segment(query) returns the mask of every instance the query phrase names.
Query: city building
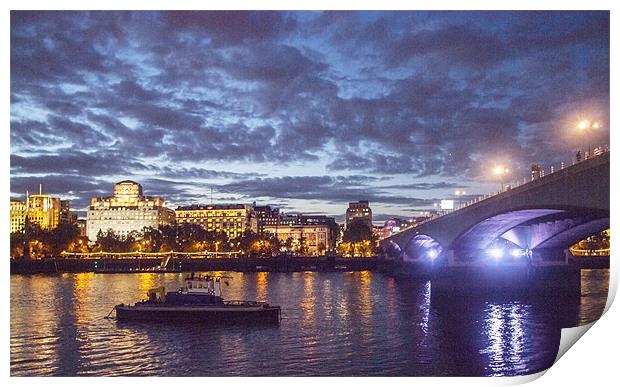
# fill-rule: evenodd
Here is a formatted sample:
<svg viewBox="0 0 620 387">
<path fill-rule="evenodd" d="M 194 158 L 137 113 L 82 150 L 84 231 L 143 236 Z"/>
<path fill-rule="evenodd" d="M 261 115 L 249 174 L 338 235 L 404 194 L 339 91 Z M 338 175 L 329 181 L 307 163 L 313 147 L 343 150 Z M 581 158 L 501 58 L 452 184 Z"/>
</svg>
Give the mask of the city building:
<svg viewBox="0 0 620 387">
<path fill-rule="evenodd" d="M 40 186 L 39 194 L 27 194 L 26 201 L 11 200 L 10 207 L 10 227 L 11 233 L 24 231 L 27 216 L 29 222 L 33 224 L 38 224 L 43 230 L 51 230 L 56 228 L 60 224 L 61 210 L 61 202 L 60 198 L 49 195 L 43 194 Z"/>
<path fill-rule="evenodd" d="M 26 202 L 15 200 L 10 200 L 10 233 L 23 232 L 25 227 L 26 207 Z"/>
<path fill-rule="evenodd" d="M 87 223 L 86 219 L 78 219 L 75 221 L 75 225 L 77 226 L 79 232 L 79 236 L 83 237 L 86 236 L 87 236 Z"/>
<path fill-rule="evenodd" d="M 282 244 L 286 244 L 290 239 L 292 243 L 291 247 L 293 251 L 302 251 L 301 245 L 303 242 L 305 249 L 305 253 L 309 255 L 324 255 L 334 244 L 331 236 L 332 232 L 329 225 L 316 224 L 312 225 L 291 225 L 265 226 L 265 232 L 275 235 Z"/>
<path fill-rule="evenodd" d="M 240 236 L 247 230 L 257 232 L 257 223 L 250 220 L 255 218 L 252 214 L 252 206 L 243 204 L 212 204 L 210 205 L 194 205 L 178 207 L 175 211 L 176 221 L 179 225 L 186 223 L 198 224 L 208 231 L 215 232 L 225 232 L 230 240 Z"/>
<path fill-rule="evenodd" d="M 27 201 L 27 205 L 28 221 L 34 224 L 38 224 L 43 230 L 51 230 L 56 228 L 60 223 L 60 199 L 50 195 L 40 194 L 33 194 L 28 196 Z"/>
<path fill-rule="evenodd" d="M 275 226 L 279 225 L 280 213 L 278 208 L 273 208 L 270 206 L 256 206 L 254 202 L 253 207 L 253 213 L 256 220 L 256 229 L 258 233 L 265 233 L 264 226 Z"/>
<path fill-rule="evenodd" d="M 77 220 L 77 214 L 74 212 L 70 210 L 70 201 L 68 200 L 60 200 L 60 221 L 59 219 L 60 224 L 75 224 Z"/>
<path fill-rule="evenodd" d="M 163 198 L 152 196 L 144 196 L 142 186 L 134 181 L 125 180 L 115 184 L 113 196 L 92 198 L 87 215 L 86 235 L 91 241 L 95 241 L 99 232 L 111 230 L 123 238 L 133 231 L 142 231 L 144 227 L 157 228 L 163 225 L 172 224 L 175 218 L 174 211 L 166 207 Z"/>
<path fill-rule="evenodd" d="M 280 218 L 279 225 L 288 226 L 307 226 L 322 225 L 329 226 L 330 234 L 327 247 L 328 250 L 334 250 L 340 233 L 340 229 L 334 218 L 323 215 L 286 214 L 282 214 Z"/>
<path fill-rule="evenodd" d="M 372 212 L 369 206 L 369 201 L 359 201 L 357 202 L 350 202 L 346 212 L 346 218 L 345 227 L 348 228 L 350 224 L 354 221 L 361 221 L 368 226 L 371 231 L 373 226 L 372 221 Z"/>
</svg>

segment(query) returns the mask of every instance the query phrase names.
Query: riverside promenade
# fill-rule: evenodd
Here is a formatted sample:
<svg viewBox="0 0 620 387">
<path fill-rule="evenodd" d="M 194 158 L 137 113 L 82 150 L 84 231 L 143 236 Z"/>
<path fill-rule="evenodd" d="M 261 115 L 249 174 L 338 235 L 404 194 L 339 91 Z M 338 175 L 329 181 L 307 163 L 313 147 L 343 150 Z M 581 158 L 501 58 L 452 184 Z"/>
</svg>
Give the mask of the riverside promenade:
<svg viewBox="0 0 620 387">
<path fill-rule="evenodd" d="M 10 265 L 10 274 L 65 273 L 91 272 L 100 273 L 168 272 L 209 271 L 228 271 L 251 272 L 263 271 L 270 272 L 321 271 L 352 271 L 373 270 L 377 268 L 377 257 L 364 257 L 348 258 L 332 256 L 317 257 L 291 256 L 282 255 L 273 257 L 242 257 L 220 258 L 198 258 L 178 257 L 166 259 L 152 258 L 103 258 L 99 259 L 57 258 L 27 261 L 13 260 Z"/>
</svg>

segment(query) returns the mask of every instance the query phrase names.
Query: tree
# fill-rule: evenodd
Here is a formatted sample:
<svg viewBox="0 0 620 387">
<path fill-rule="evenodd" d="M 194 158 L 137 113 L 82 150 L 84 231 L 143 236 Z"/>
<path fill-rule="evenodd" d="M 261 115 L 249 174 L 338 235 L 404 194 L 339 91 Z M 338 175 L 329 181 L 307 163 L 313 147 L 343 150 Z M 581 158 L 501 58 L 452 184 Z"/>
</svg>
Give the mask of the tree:
<svg viewBox="0 0 620 387">
<path fill-rule="evenodd" d="M 79 236 L 69 243 L 66 249 L 67 252 L 74 253 L 87 253 L 89 252 L 88 243 L 89 242 L 87 237 L 85 236 Z"/>
<path fill-rule="evenodd" d="M 298 251 L 300 255 L 304 255 L 308 254 L 309 247 L 308 245 L 307 238 L 302 235 L 299 240 L 299 247 Z"/>
<path fill-rule="evenodd" d="M 259 240 L 258 234 L 255 233 L 248 229 L 246 229 L 242 235 L 238 237 L 233 240 L 233 244 L 237 244 L 242 253 L 247 255 L 251 253 L 253 248 L 254 243 Z"/>
<path fill-rule="evenodd" d="M 10 255 L 11 259 L 19 259 L 23 257 L 24 253 L 24 246 L 25 236 L 23 232 L 10 233 Z"/>
<path fill-rule="evenodd" d="M 148 252 L 160 252 L 163 244 L 163 236 L 161 230 L 150 227 L 144 227 L 142 231 L 142 240 L 143 244 L 142 247 L 143 251 Z"/>
<path fill-rule="evenodd" d="M 360 220 L 355 220 L 349 224 L 343 235 L 343 241 L 339 246 L 338 250 L 345 256 L 369 256 L 373 254 L 376 245 L 375 240 L 376 238 L 373 234 L 371 229 L 367 224 Z"/>
<path fill-rule="evenodd" d="M 343 241 L 347 242 L 356 243 L 366 241 L 371 241 L 373 238 L 372 230 L 368 226 L 367 224 L 360 220 L 355 220 L 350 223 L 344 233 Z"/>
<path fill-rule="evenodd" d="M 161 244 L 159 250 L 161 252 L 178 251 L 177 238 L 177 227 L 170 225 L 165 225 L 158 228 L 161 236 Z"/>
<path fill-rule="evenodd" d="M 94 251 L 115 252 L 124 252 L 125 248 L 123 241 L 113 230 L 109 229 L 104 232 L 101 230 L 98 232 L 95 246 Z"/>
<path fill-rule="evenodd" d="M 200 249 L 200 245 L 206 240 L 206 230 L 201 226 L 197 224 L 191 223 L 183 223 L 177 226 L 177 235 L 176 240 L 178 248 L 182 251 L 187 252 L 196 251 Z"/>
<path fill-rule="evenodd" d="M 324 255 L 326 250 L 326 246 L 324 242 L 319 242 L 317 248 L 317 254 L 320 255 Z"/>
<path fill-rule="evenodd" d="M 68 246 L 73 242 L 78 239 L 79 235 L 79 230 L 76 225 L 68 224 L 60 224 L 58 227 L 46 233 L 47 234 L 43 237 L 44 243 L 47 243 L 50 247 L 51 252 L 53 256 L 58 257 L 62 252 L 67 250 Z"/>
<path fill-rule="evenodd" d="M 294 241 L 292 237 L 290 237 L 286 239 L 286 240 L 282 245 L 285 251 L 290 252 L 292 252 L 293 248 Z"/>
</svg>

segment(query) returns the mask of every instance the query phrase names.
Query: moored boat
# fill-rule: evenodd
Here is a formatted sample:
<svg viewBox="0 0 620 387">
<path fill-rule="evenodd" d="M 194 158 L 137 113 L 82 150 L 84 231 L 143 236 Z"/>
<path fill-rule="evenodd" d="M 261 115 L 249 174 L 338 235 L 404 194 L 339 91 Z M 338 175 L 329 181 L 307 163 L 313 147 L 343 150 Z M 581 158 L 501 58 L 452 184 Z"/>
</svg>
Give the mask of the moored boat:
<svg viewBox="0 0 620 387">
<path fill-rule="evenodd" d="M 231 300 L 227 301 L 223 299 L 221 283 L 230 277 L 212 276 L 197 276 L 192 273 L 184 279 L 185 286 L 177 291 L 166 292 L 164 287 L 150 289 L 147 293 L 147 299 L 137 302 L 133 305 L 120 304 L 115 306 L 117 321 L 138 321 L 169 322 L 190 321 L 215 324 L 242 323 L 278 323 L 280 319 L 280 307 L 270 305 L 264 302 Z"/>
</svg>

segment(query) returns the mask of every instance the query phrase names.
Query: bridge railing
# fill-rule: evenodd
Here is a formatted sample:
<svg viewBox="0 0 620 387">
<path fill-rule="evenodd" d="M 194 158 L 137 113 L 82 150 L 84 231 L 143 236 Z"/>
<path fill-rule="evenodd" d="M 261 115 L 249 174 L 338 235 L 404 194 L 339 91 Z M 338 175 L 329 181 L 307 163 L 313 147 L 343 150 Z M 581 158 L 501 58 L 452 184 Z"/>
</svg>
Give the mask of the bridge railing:
<svg viewBox="0 0 620 387">
<path fill-rule="evenodd" d="M 471 200 L 459 204 L 456 210 L 467 207 L 489 198 L 493 197 L 509 190 L 532 182 L 550 175 L 566 168 L 596 157 L 600 156 L 609 152 L 609 145 L 605 145 L 594 148 L 591 154 L 586 151 L 581 159 L 573 158 L 568 162 L 562 162 L 554 164 L 540 170 L 539 176 L 531 175 L 528 177 L 524 177 L 521 179 L 515 179 L 503 185 L 501 190 L 496 191 L 483 195 L 478 196 Z M 437 218 L 446 214 L 446 213 L 442 214 L 438 214 Z"/>
</svg>

